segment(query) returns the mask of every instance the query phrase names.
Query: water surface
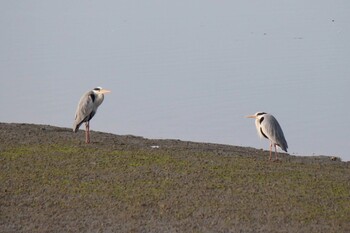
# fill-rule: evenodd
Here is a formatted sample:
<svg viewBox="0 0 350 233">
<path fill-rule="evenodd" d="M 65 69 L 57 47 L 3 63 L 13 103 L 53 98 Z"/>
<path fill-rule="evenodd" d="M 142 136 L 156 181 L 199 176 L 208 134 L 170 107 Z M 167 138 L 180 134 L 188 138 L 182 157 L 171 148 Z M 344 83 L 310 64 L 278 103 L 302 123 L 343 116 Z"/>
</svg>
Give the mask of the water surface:
<svg viewBox="0 0 350 233">
<path fill-rule="evenodd" d="M 278 2 L 270 0 L 265 2 L 197 1 L 148 1 L 143 3 L 131 1 L 105 1 L 101 2 L 71 1 L 50 2 L 32 1 L 20 2 L 10 1 L 0 3 L 0 26 L 2 33 L 0 40 L 1 113 L 0 120 L 4 122 L 26 122 L 71 127 L 77 102 L 84 92 L 98 85 L 112 90 L 91 123 L 91 129 L 119 134 L 132 134 L 152 138 L 174 138 L 185 140 L 222 143 L 268 149 L 268 141 L 258 139 L 253 120 L 243 117 L 258 111 L 270 112 L 278 119 L 285 133 L 291 154 L 306 155 L 318 154 L 339 156 L 344 160 L 350 160 L 349 123 L 350 50 L 349 45 L 350 3 L 344 1 Z"/>
</svg>

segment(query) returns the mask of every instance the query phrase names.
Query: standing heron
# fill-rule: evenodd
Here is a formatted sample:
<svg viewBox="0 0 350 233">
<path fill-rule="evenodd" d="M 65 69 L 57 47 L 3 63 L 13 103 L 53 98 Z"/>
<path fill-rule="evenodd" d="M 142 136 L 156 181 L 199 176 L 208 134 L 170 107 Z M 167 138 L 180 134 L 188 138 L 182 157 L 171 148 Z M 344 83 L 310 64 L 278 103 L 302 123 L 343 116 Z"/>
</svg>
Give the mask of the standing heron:
<svg viewBox="0 0 350 233">
<path fill-rule="evenodd" d="M 255 122 L 256 127 L 258 134 L 261 138 L 264 137 L 270 140 L 270 155 L 269 160 L 271 160 L 272 148 L 273 145 L 275 149 L 275 151 L 276 160 L 278 160 L 276 145 L 277 146 L 279 146 L 283 151 L 287 152 L 288 146 L 288 145 L 281 127 L 275 117 L 270 114 L 263 112 L 258 112 L 254 115 L 247 116 L 247 118 L 252 118 L 256 119 Z"/>
<path fill-rule="evenodd" d="M 90 131 L 89 122 L 94 116 L 95 115 L 98 108 L 100 106 L 104 99 L 104 94 L 111 92 L 108 90 L 106 90 L 100 87 L 97 87 L 92 90 L 85 93 L 81 98 L 78 104 L 78 105 L 75 116 L 75 120 L 73 126 L 73 132 L 77 132 L 80 126 L 85 122 L 85 126 L 86 130 L 85 129 L 86 139 L 86 143 L 90 143 Z"/>
</svg>

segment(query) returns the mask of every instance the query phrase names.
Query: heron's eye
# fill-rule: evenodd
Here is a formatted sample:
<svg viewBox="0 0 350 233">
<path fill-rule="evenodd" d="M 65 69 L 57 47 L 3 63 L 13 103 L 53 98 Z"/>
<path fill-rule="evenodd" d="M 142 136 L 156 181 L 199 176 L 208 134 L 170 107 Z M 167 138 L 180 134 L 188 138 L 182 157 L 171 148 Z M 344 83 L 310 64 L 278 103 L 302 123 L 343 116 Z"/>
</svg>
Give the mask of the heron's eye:
<svg viewBox="0 0 350 233">
<path fill-rule="evenodd" d="M 100 88 L 95 88 L 92 90 L 99 91 L 100 91 Z"/>
<path fill-rule="evenodd" d="M 256 116 L 267 114 L 264 112 L 260 112 L 256 114 L 258 115 Z"/>
</svg>

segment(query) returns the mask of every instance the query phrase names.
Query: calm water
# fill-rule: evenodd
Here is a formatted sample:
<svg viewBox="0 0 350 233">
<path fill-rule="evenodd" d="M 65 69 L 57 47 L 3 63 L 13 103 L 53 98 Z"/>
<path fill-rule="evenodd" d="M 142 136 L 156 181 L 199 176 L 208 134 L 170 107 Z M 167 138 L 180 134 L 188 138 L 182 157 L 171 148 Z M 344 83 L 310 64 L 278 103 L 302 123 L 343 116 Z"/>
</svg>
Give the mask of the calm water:
<svg viewBox="0 0 350 233">
<path fill-rule="evenodd" d="M 12 1 L 0 3 L 0 27 L 3 33 L 0 38 L 1 122 L 26 122 L 71 127 L 77 102 L 84 92 L 96 86 L 100 86 L 112 90 L 91 123 L 91 129 L 119 134 L 131 134 L 154 138 L 173 138 L 187 140 L 222 143 L 268 149 L 268 141 L 258 139 L 253 120 L 243 117 L 258 111 L 265 111 L 275 115 L 284 130 L 289 146 L 289 153 L 300 155 L 335 155 L 350 161 L 349 124 L 350 50 L 348 44 L 350 40 L 350 2 L 340 1 L 318 1 L 291 3 L 270 1 L 262 1 L 244 2 L 183 1 L 169 2 L 149 1 L 142 3 L 129 1 L 81 2 L 61 1 L 57 3 L 30 1 L 19 4 Z"/>
</svg>

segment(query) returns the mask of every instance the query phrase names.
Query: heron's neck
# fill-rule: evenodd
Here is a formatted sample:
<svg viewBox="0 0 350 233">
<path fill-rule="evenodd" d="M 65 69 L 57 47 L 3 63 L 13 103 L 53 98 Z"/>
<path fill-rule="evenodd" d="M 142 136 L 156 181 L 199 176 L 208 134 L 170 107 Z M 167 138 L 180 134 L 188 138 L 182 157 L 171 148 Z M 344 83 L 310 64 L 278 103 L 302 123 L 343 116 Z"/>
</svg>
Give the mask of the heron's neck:
<svg viewBox="0 0 350 233">
<path fill-rule="evenodd" d="M 97 94 L 96 97 L 95 102 L 97 106 L 101 105 L 104 99 L 104 95 L 102 94 Z"/>
<path fill-rule="evenodd" d="M 261 139 L 262 137 L 263 139 L 263 135 L 261 133 L 260 129 L 261 125 L 260 124 L 260 120 L 258 119 L 256 119 L 255 122 L 257 132 Z"/>
</svg>

